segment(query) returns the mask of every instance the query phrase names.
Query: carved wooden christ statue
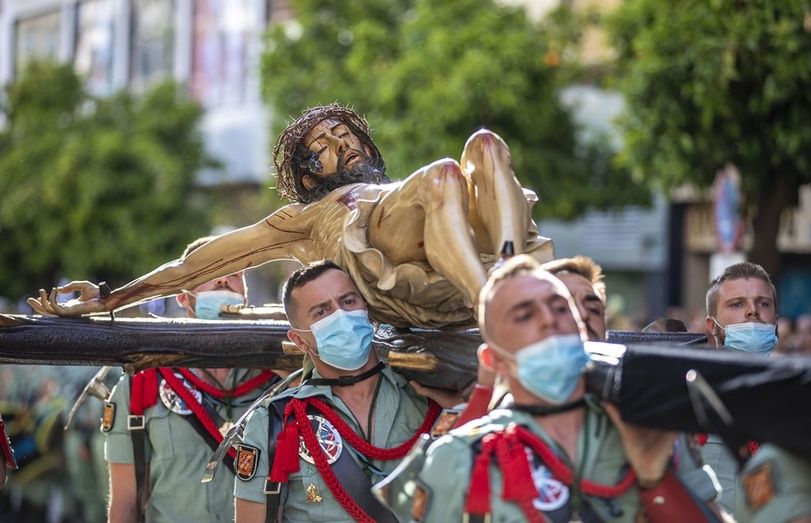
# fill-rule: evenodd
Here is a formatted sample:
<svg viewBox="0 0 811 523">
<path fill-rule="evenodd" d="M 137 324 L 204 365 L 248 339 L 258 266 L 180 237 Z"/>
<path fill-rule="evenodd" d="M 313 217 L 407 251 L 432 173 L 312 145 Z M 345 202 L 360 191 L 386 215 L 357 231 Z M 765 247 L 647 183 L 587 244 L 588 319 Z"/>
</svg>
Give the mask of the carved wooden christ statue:
<svg viewBox="0 0 811 523">
<path fill-rule="evenodd" d="M 349 109 L 334 105 L 310 108 L 281 134 L 273 152 L 279 193 L 292 201 L 260 222 L 219 236 L 182 259 L 174 260 L 113 291 L 103 292 L 91 282 L 74 282 L 28 301 L 40 314 L 75 315 L 112 310 L 153 298 L 172 295 L 218 277 L 280 259 L 294 259 L 304 263 L 330 258 L 349 272 L 368 302 L 372 318 L 392 325 L 430 327 L 461 326 L 473 323 L 473 306 L 486 279 L 486 272 L 502 251 L 527 252 L 543 262 L 553 258 L 552 241 L 539 235 L 530 213 L 537 196 L 521 187 L 512 170 L 509 149 L 499 135 L 483 129 L 468 139 L 460 160 L 439 159 L 398 182 L 390 182 L 382 156 L 370 136 L 367 122 Z M 59 305 L 56 300 L 57 292 L 81 291 L 80 297 Z"/>
</svg>

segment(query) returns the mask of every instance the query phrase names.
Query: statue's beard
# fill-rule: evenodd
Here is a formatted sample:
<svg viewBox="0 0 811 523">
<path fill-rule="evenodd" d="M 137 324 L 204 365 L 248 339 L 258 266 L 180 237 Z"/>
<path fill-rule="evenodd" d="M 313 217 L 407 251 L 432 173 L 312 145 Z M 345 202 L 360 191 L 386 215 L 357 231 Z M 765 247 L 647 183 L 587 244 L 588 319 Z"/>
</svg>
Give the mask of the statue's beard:
<svg viewBox="0 0 811 523">
<path fill-rule="evenodd" d="M 305 203 L 310 203 L 319 200 L 332 191 L 343 186 L 356 183 L 379 184 L 392 183 L 385 173 L 384 163 L 366 155 L 360 157 L 351 168 L 346 168 L 344 155 L 339 159 L 335 174 L 320 179 L 321 183 L 309 190 L 305 196 Z"/>
</svg>

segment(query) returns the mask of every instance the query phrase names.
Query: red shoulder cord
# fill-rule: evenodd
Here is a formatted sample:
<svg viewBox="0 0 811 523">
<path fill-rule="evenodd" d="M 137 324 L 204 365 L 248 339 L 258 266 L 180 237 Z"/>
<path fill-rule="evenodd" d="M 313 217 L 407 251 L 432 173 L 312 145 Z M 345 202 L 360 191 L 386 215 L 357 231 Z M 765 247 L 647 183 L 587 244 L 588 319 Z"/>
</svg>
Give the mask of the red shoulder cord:
<svg viewBox="0 0 811 523">
<path fill-rule="evenodd" d="M 224 390 L 210 384 L 194 373 L 191 369 L 183 368 L 176 369 L 179 373 L 196 387 L 215 399 L 232 398 L 238 398 L 268 383 L 275 375 L 272 371 L 266 370 L 254 377 L 240 384 L 232 390 Z"/>
<path fill-rule="evenodd" d="M 158 395 L 158 374 L 157 369 L 152 368 L 137 373 L 131 378 L 130 393 L 130 414 L 139 416 L 143 415 L 145 409 L 153 406 L 157 403 Z"/>
<path fill-rule="evenodd" d="M 222 442 L 224 438 L 219 429 L 202 404 L 198 402 L 194 396 L 178 378 L 174 374 L 173 370 L 168 368 L 159 368 L 158 370 L 165 380 L 168 386 L 184 401 L 187 406 L 198 419 L 209 434 L 218 444 Z M 233 447 L 228 449 L 228 453 L 234 460 L 236 457 L 236 453 Z"/>
<path fill-rule="evenodd" d="M 489 467 L 493 455 L 502 472 L 503 480 L 502 498 L 506 501 L 512 501 L 519 505 L 529 521 L 543 521 L 542 517 L 531 503 L 539 494 L 533 480 L 526 449 L 531 449 L 545 464 L 555 478 L 568 486 L 572 486 L 573 475 L 570 469 L 543 440 L 524 427 L 510 424 L 505 430 L 487 435 L 483 438 L 481 451 L 475 460 L 466 505 L 466 513 L 483 515 L 491 513 Z M 633 470 L 629 470 L 620 482 L 614 485 L 605 485 L 582 478 L 579 483 L 580 490 L 587 495 L 604 498 L 615 498 L 625 493 L 637 481 Z"/>
<path fill-rule="evenodd" d="M 754 456 L 759 450 L 759 444 L 757 441 L 751 440 L 746 443 L 748 452 L 750 457 Z M 708 442 L 709 435 L 706 433 L 698 433 L 694 435 L 694 439 L 698 445 L 703 446 Z"/>
<path fill-rule="evenodd" d="M 310 405 L 332 424 L 345 441 L 358 452 L 372 459 L 383 461 L 402 459 L 414 445 L 421 435 L 428 432 L 438 417 L 441 409 L 435 402 L 429 400 L 429 407 L 424 420 L 413 436 L 403 443 L 395 447 L 387 448 L 376 447 L 361 437 L 324 401 L 313 397 L 304 399 L 292 399 L 284 410 L 285 426 L 277 439 L 275 456 L 269 477 L 272 482 L 287 482 L 290 473 L 298 471 L 300 466 L 298 456 L 299 434 L 314 461 L 317 469 L 335 498 L 341 505 L 356 521 L 374 523 L 373 519 L 353 500 L 334 473 L 307 416 L 307 409 Z M 293 420 L 287 421 L 292 414 Z"/>
</svg>

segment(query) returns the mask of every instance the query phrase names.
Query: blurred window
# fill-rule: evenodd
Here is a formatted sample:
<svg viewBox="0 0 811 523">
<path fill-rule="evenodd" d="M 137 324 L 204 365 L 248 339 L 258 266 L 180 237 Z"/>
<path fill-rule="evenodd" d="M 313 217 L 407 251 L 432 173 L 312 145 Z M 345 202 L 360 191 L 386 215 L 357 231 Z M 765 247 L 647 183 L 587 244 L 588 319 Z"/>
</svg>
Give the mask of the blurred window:
<svg viewBox="0 0 811 523">
<path fill-rule="evenodd" d="M 193 96 L 206 107 L 240 106 L 258 102 L 259 92 L 256 75 L 251 72 L 258 70 L 258 58 L 261 51 L 261 33 L 264 27 L 262 16 L 263 0 L 194 0 L 193 24 L 194 28 L 191 87 Z"/>
<path fill-rule="evenodd" d="M 113 31 L 114 17 L 112 0 L 85 0 L 78 4 L 77 21 L 77 32 L 74 65 L 77 72 L 85 77 L 86 86 L 91 93 L 97 95 L 105 95 L 110 94 L 113 88 Z"/>
<path fill-rule="evenodd" d="M 21 73 L 29 61 L 40 59 L 49 59 L 56 60 L 58 56 L 60 33 L 60 11 L 53 11 L 39 15 L 17 20 L 15 30 L 15 61 L 14 65 L 16 74 Z"/>
<path fill-rule="evenodd" d="M 133 0 L 131 15 L 131 42 L 130 85 L 136 91 L 142 91 L 157 82 L 172 77 L 173 69 L 174 37 L 174 17 L 175 8 L 173 0 Z"/>
</svg>

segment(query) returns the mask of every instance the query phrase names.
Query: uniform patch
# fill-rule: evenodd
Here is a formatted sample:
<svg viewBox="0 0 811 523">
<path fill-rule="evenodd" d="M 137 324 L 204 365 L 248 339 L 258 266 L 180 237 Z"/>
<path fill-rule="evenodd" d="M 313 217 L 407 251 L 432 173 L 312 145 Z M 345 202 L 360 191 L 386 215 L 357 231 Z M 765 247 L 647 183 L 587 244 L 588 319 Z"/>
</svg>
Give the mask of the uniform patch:
<svg viewBox="0 0 811 523">
<path fill-rule="evenodd" d="M 236 468 L 236 476 L 243 481 L 249 481 L 255 476 L 259 459 L 260 450 L 256 447 L 244 444 L 237 445 Z"/>
<path fill-rule="evenodd" d="M 105 402 L 103 406 L 101 421 L 101 430 L 104 432 L 109 432 L 113 427 L 114 423 L 116 406 L 115 403 Z"/>
<path fill-rule="evenodd" d="M 754 510 L 758 510 L 772 500 L 775 496 L 774 480 L 772 470 L 771 463 L 764 463 L 750 472 L 745 472 L 743 476 L 742 481 L 746 497 L 747 504 Z"/>
<path fill-rule="evenodd" d="M 449 432 L 460 415 L 460 411 L 451 409 L 443 409 L 433 426 L 431 430 L 431 435 L 434 437 L 438 437 L 446 434 Z"/>
<path fill-rule="evenodd" d="M 324 452 L 330 465 L 336 462 L 339 458 L 341 454 L 343 446 L 342 438 L 335 427 L 324 417 L 316 415 L 308 415 L 308 420 L 317 422 L 317 426 L 314 431 L 320 446 Z M 315 462 L 305 445 L 303 439 L 300 439 L 299 448 L 299 456 L 310 464 L 315 464 Z"/>
<path fill-rule="evenodd" d="M 428 491 L 424 489 L 419 485 L 415 485 L 414 493 L 412 501 L 411 514 L 414 521 L 422 521 L 427 506 L 428 496 Z"/>
</svg>

